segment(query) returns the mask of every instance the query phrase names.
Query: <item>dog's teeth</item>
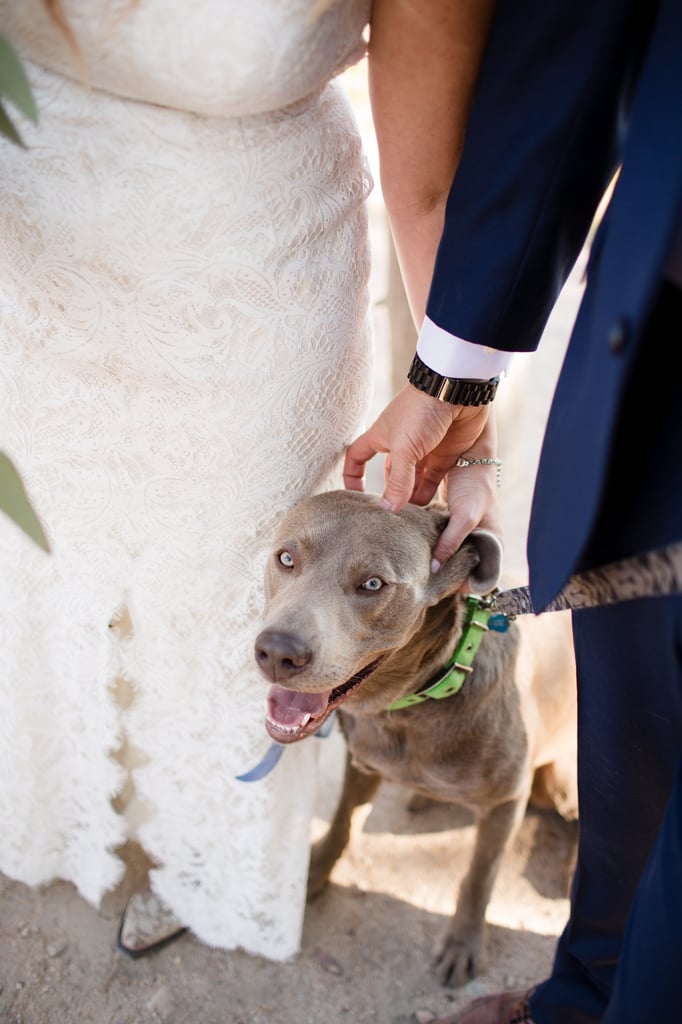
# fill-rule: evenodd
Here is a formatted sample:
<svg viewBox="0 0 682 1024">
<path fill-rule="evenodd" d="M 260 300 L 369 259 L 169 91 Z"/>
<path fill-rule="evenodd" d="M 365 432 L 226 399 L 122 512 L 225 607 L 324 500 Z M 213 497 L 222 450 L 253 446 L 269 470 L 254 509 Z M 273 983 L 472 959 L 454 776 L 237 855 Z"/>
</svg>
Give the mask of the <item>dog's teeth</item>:
<svg viewBox="0 0 682 1024">
<path fill-rule="evenodd" d="M 305 713 L 300 724 L 302 728 L 305 725 L 311 720 L 311 716 L 312 717 L 310 713 Z"/>
<path fill-rule="evenodd" d="M 312 716 L 307 714 L 304 722 L 300 725 L 296 725 L 288 726 L 274 720 L 269 715 L 265 715 L 267 720 L 275 729 L 282 733 L 294 735 L 296 733 L 309 721 Z"/>
</svg>

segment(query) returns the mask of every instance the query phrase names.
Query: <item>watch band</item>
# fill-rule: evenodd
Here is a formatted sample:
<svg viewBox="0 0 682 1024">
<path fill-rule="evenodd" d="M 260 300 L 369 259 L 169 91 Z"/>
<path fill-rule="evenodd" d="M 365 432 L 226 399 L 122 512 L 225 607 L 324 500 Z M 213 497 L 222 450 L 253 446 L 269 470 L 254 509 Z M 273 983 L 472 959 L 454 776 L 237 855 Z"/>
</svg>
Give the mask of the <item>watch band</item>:
<svg viewBox="0 0 682 1024">
<path fill-rule="evenodd" d="M 499 383 L 499 376 L 486 380 L 477 380 L 447 377 L 439 374 L 431 369 L 415 354 L 407 374 L 407 379 L 413 386 L 437 399 L 454 405 L 477 406 L 488 404 L 494 399 Z"/>
</svg>

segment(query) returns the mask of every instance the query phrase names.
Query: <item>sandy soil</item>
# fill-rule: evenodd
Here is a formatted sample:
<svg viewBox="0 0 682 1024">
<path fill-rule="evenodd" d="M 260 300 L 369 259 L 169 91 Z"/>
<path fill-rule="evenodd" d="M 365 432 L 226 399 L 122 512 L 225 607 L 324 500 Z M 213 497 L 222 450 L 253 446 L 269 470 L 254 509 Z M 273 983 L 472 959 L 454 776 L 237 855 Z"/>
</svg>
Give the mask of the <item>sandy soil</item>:
<svg viewBox="0 0 682 1024">
<path fill-rule="evenodd" d="M 59 882 L 35 891 L 0 876 L 0 1023 L 5 1024 L 190 1024 L 364 1024 L 424 1024 L 483 993 L 528 985 L 546 976 L 568 909 L 566 894 L 576 828 L 550 813 L 529 811 L 505 860 L 488 910 L 490 970 L 459 990 L 443 988 L 428 969 L 433 941 L 454 907 L 457 882 L 465 870 L 473 843 L 472 819 L 459 808 L 440 805 L 415 814 L 407 810 L 408 793 L 385 785 L 363 827 L 337 866 L 330 889 L 306 911 L 301 952 L 289 962 L 275 963 L 248 954 L 210 949 L 187 934 L 153 956 L 134 961 L 115 951 L 116 926 L 128 894 L 145 865 L 140 851 L 130 846 L 124 853 L 129 869 L 122 885 L 96 910 L 82 900 L 71 885 Z M 498 399 L 505 443 L 503 497 L 507 527 L 507 565 L 509 579 L 523 578 L 525 525 L 543 421 L 580 287 L 576 272 L 553 318 L 540 356 L 518 360 Z M 390 353 L 385 302 L 386 232 L 380 196 L 376 191 L 370 204 L 374 258 L 373 290 L 378 353 L 375 407 L 382 407 L 390 389 Z M 315 836 L 323 830 L 331 812 L 341 769 L 343 740 L 333 732 L 322 752 L 323 779 L 314 827 Z M 361 67 L 348 80 L 372 159 L 373 150 Z M 380 467 L 375 467 L 368 486 L 380 489 Z"/>
<path fill-rule="evenodd" d="M 407 810 L 405 792 L 385 785 L 364 827 L 335 869 L 332 886 L 307 909 L 301 952 L 292 960 L 277 964 L 249 954 L 209 949 L 187 934 L 150 957 L 132 961 L 115 950 L 117 921 L 142 859 L 129 850 L 130 870 L 123 886 L 106 898 L 99 912 L 87 905 L 70 884 L 56 883 L 38 892 L 0 877 L 0 1020 L 5 1024 L 189 1024 L 364 1024 L 424 1024 L 477 995 L 507 987 L 525 987 L 547 974 L 556 940 L 568 913 L 565 895 L 575 827 L 546 812 L 529 812 L 503 866 L 489 910 L 490 970 L 458 991 L 442 987 L 428 969 L 433 941 L 453 908 L 456 884 L 465 869 L 472 846 L 473 828 L 469 814 L 453 806 L 434 806 L 416 814 Z M 342 741 L 332 735 L 325 758 L 330 770 L 337 763 Z M 321 831 L 334 794 L 325 786 L 327 805 L 313 823 Z"/>
</svg>

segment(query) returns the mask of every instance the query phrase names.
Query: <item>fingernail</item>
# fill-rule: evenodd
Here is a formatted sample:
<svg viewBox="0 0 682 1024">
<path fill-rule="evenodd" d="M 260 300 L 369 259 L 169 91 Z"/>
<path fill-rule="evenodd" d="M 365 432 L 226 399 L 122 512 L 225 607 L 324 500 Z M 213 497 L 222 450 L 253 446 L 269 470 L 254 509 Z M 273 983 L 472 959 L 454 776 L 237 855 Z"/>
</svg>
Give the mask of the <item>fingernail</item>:
<svg viewBox="0 0 682 1024">
<path fill-rule="evenodd" d="M 393 512 L 394 510 L 394 505 L 386 499 L 382 497 L 379 503 L 380 507 L 388 511 Z"/>
<path fill-rule="evenodd" d="M 440 562 L 434 558 L 430 564 L 431 573 L 436 573 L 440 570 L 441 566 Z"/>
</svg>

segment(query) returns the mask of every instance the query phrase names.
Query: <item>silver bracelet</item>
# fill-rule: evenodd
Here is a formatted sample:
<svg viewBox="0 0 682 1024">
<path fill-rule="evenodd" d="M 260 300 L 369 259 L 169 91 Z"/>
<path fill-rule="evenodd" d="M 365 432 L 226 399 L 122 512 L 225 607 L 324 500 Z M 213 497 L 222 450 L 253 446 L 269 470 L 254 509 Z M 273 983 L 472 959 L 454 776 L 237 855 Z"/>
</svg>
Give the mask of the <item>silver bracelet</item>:
<svg viewBox="0 0 682 1024">
<path fill-rule="evenodd" d="M 463 468 L 475 465 L 493 465 L 497 467 L 497 476 L 496 480 L 498 488 L 501 484 L 501 474 L 502 460 L 495 458 L 470 458 L 468 459 L 460 456 L 455 463 L 455 467 L 459 468 Z"/>
</svg>

